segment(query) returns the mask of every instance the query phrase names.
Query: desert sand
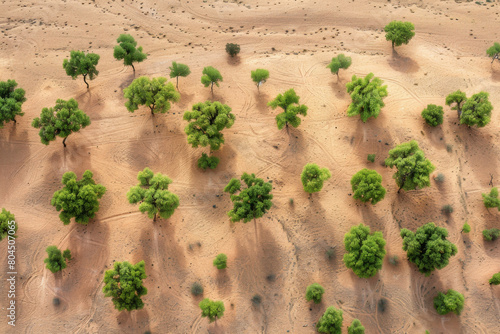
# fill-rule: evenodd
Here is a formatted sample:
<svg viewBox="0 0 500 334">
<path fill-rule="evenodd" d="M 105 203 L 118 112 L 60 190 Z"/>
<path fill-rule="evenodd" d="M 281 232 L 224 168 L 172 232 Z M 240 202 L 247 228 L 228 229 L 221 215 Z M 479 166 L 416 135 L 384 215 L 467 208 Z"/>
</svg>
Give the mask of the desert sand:
<svg viewBox="0 0 500 334">
<path fill-rule="evenodd" d="M 25 115 L 0 130 L 0 205 L 14 214 L 19 225 L 17 259 L 18 272 L 16 328 L 10 327 L 2 315 L 0 333 L 315 333 L 315 323 L 328 305 L 344 310 L 344 331 L 354 318 L 359 318 L 369 333 L 500 333 L 500 287 L 491 288 L 487 280 L 500 269 L 500 243 L 483 241 L 481 230 L 499 226 L 500 212 L 483 207 L 481 193 L 489 191 L 491 176 L 495 186 L 500 185 L 499 145 L 500 115 L 500 63 L 491 64 L 484 51 L 498 39 L 499 4 L 452 1 L 317 1 L 228 1 L 174 0 L 164 1 L 87 1 L 24 0 L 0 2 L 1 37 L 0 72 L 2 80 L 14 79 L 26 90 Z M 132 69 L 113 59 L 113 48 L 120 33 L 132 33 L 149 58 L 136 66 L 135 76 L 168 76 L 172 60 L 190 65 L 192 75 L 180 79 L 181 100 L 168 113 L 152 116 L 146 107 L 129 114 L 124 105 L 123 90 L 135 78 Z M 197 158 L 209 148 L 193 148 L 187 144 L 182 114 L 194 104 L 213 97 L 199 81 L 204 66 L 218 67 L 224 79 L 213 98 L 229 105 L 237 117 L 233 127 L 224 131 L 226 143 L 216 155 L 221 159 L 218 169 L 203 171 L 196 166 Z M 74 223 L 64 226 L 50 201 L 65 172 L 74 171 L 79 178 L 87 168 L 107 190 L 95 219 L 85 226 Z M 413 230 L 430 221 L 449 229 L 449 238 L 460 250 L 447 267 L 425 278 L 405 257 L 399 232 L 402 227 Z M 392 170 L 382 165 L 390 148 L 414 138 L 446 181 L 421 190 L 397 193 Z M 232 206 L 228 195 L 221 190 L 233 176 L 239 178 L 244 171 L 273 182 L 274 207 L 256 223 L 230 223 L 226 213 Z M 344 233 L 361 222 L 382 232 L 387 241 L 387 254 L 382 270 L 371 279 L 359 279 L 342 263 Z M 126 192 L 137 183 L 136 176 L 145 166 L 172 177 L 171 191 L 179 195 L 181 203 L 173 217 L 154 223 L 127 201 Z M 144 310 L 119 313 L 102 293 L 104 272 L 116 261 L 140 262 L 146 261 L 145 304 Z M 494 107 L 491 124 L 479 129 L 457 125 L 456 112 L 445 106 L 445 124 L 429 129 L 419 114 L 429 102 L 444 106 L 445 96 L 459 88 L 469 95 L 486 90 Z M 29 125 L 44 107 L 53 107 L 57 98 L 75 98 L 93 124 L 68 138 L 65 150 L 59 138 L 48 146 L 41 144 L 37 130 Z M 353 74 L 361 77 L 371 72 L 385 81 L 389 94 L 379 117 L 363 124 L 359 118 L 345 116 L 350 99 L 344 87 Z M 277 113 L 266 106 L 267 102 L 292 87 L 310 109 L 299 128 L 279 131 L 274 120 Z M 349 179 L 361 168 L 373 168 L 382 175 L 387 198 L 373 206 L 352 199 Z M 61 65 L 72 49 L 99 53 L 99 74 L 88 91 L 80 76 L 76 81 L 67 76 Z M 310 197 L 303 190 L 299 175 L 308 161 L 330 169 L 333 175 L 321 192 Z M 439 316 L 431 303 L 438 291 L 454 289 L 465 295 L 465 308 L 462 315 Z M 189 286 L 197 280 L 206 288 L 203 297 L 225 301 L 226 313 L 215 324 L 202 317 L 198 304 L 202 297 L 192 297 Z M 416 35 L 411 42 L 392 51 L 391 43 L 385 40 L 383 27 L 394 19 L 414 22 Z M 71 250 L 74 258 L 60 276 L 50 273 L 43 263 L 48 245 Z M 340 81 L 325 66 L 340 52 L 352 57 L 353 65 L 340 73 Z M 321 305 L 305 302 L 305 288 L 316 281 L 327 289 Z M 268 68 L 271 77 L 258 92 L 250 77 L 250 70 Z M 228 254 L 228 268 L 220 274 L 211 261 L 220 252 Z M 241 54 L 233 60 L 224 52 L 225 43 L 240 43 Z M 2 314 L 6 314 L 6 285 L 0 289 Z M 444 204 L 451 204 L 455 211 L 448 217 L 440 212 Z M 459 233 L 465 220 L 473 227 L 469 236 Z M 263 296 L 261 306 L 254 306 L 250 300 L 255 293 Z M 333 260 L 327 260 L 324 252 L 332 246 L 336 251 Z M 376 307 L 380 299 L 388 301 L 384 313 Z M 395 254 L 401 259 L 396 267 L 387 260 Z M 366 162 L 369 153 L 376 153 L 376 163 Z M 3 269 L 8 257 L 2 250 L 0 260 Z M 62 303 L 57 307 L 51 303 L 56 296 Z"/>
</svg>

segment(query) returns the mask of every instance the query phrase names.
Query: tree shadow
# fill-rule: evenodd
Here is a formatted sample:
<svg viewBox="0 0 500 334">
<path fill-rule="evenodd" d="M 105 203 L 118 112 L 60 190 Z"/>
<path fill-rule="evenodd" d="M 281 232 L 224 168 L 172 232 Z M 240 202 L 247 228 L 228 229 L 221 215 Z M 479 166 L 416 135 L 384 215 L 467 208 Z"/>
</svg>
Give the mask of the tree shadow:
<svg viewBox="0 0 500 334">
<path fill-rule="evenodd" d="M 147 331 L 151 331 L 149 312 L 144 308 L 140 310 L 128 311 L 121 311 L 116 319 L 119 328 L 122 333 L 143 333 Z"/>
<path fill-rule="evenodd" d="M 493 68 L 493 64 L 491 64 L 492 69 L 491 74 L 491 80 L 495 82 L 499 82 L 500 80 L 500 71 L 498 71 Z"/>
<path fill-rule="evenodd" d="M 219 295 L 225 297 L 229 296 L 230 295 L 232 290 L 231 281 L 228 273 L 228 269 L 221 269 L 221 270 L 214 267 L 214 270 L 217 270 L 216 278 L 215 281 Z"/>
<path fill-rule="evenodd" d="M 269 96 L 265 93 L 261 92 L 259 93 L 258 91 L 254 93 L 254 97 L 256 102 L 256 107 L 259 112 L 263 113 L 267 113 L 268 108 L 267 104 L 269 100 Z"/>
<path fill-rule="evenodd" d="M 347 92 L 345 84 L 344 85 L 342 81 L 332 82 L 334 81 L 330 82 L 330 85 L 335 94 L 336 97 L 341 100 L 349 97 L 350 96 Z M 346 83 L 348 82 L 347 80 Z"/>
<path fill-rule="evenodd" d="M 424 120 L 423 129 L 425 134 L 427 138 L 429 138 L 432 145 L 436 148 L 442 148 L 446 149 L 446 143 L 444 140 L 444 132 L 441 126 L 432 127 L 425 123 L 425 121 Z"/>
<path fill-rule="evenodd" d="M 123 96 L 123 90 L 129 86 L 133 81 L 135 78 L 135 72 L 131 73 L 122 81 L 122 82 L 119 86 L 119 87 L 121 91 Z"/>
<path fill-rule="evenodd" d="M 188 105 L 193 101 L 195 94 L 189 94 L 186 92 L 179 92 L 181 96 L 181 97 L 179 101 L 176 105 L 182 110 L 188 109 Z M 182 113 L 183 115 L 183 112 L 179 112 Z"/>
<path fill-rule="evenodd" d="M 239 55 L 232 57 L 228 55 L 227 58 L 227 64 L 231 66 L 236 66 L 240 64 L 241 63 L 241 59 Z"/>
<path fill-rule="evenodd" d="M 403 55 L 398 54 L 396 50 L 392 48 L 392 58 L 388 60 L 388 63 L 390 67 L 397 71 L 407 73 L 414 73 L 418 71 L 420 67 L 417 62 L 416 62 L 410 58 Z"/>
</svg>

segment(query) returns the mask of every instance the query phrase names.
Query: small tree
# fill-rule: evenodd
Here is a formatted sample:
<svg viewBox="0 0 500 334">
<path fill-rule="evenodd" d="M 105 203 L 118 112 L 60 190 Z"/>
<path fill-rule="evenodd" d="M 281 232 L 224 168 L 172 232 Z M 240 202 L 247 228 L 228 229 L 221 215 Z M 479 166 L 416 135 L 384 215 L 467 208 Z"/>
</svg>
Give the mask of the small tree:
<svg viewBox="0 0 500 334">
<path fill-rule="evenodd" d="M 434 306 L 436 310 L 440 315 L 444 315 L 452 312 L 459 316 L 464 306 L 464 296 L 460 293 L 454 290 L 449 289 L 445 295 L 440 291 L 434 299 Z"/>
<path fill-rule="evenodd" d="M 483 201 L 485 207 L 488 208 L 493 208 L 497 207 L 500 212 L 500 200 L 498 197 L 498 191 L 497 187 L 493 187 L 488 195 L 488 193 L 482 193 Z"/>
<path fill-rule="evenodd" d="M 277 125 L 279 130 L 283 129 L 285 125 L 288 131 L 288 124 L 290 124 L 296 128 L 301 124 L 301 119 L 296 115 L 301 115 L 306 116 L 307 114 L 308 107 L 304 105 L 299 105 L 299 101 L 300 97 L 296 95 L 294 89 L 290 89 L 283 94 L 279 94 L 273 101 L 268 102 L 268 106 L 270 106 L 273 110 L 279 107 L 283 109 L 283 112 L 277 115 L 276 118 Z"/>
<path fill-rule="evenodd" d="M 208 169 L 206 168 L 215 169 L 220 161 L 221 160 L 217 157 L 213 156 L 209 156 L 205 153 L 202 153 L 202 156 L 198 159 L 197 164 L 198 167 L 204 170 Z"/>
<path fill-rule="evenodd" d="M 191 293 L 196 296 L 203 294 L 204 290 L 203 286 L 198 282 L 194 282 L 191 286 Z"/>
<path fill-rule="evenodd" d="M 452 110 L 457 110 L 458 119 L 460 120 L 462 111 L 462 107 L 465 102 L 467 98 L 465 93 L 459 90 L 457 90 L 447 96 L 445 101 L 446 105 L 450 106 Z"/>
<path fill-rule="evenodd" d="M 465 124 L 470 127 L 472 126 L 483 127 L 489 123 L 491 119 L 491 112 L 493 107 L 490 101 L 488 100 L 489 94 L 485 92 L 481 92 L 473 95 L 465 101 L 462 108 L 462 112 L 460 116 L 460 123 Z"/>
<path fill-rule="evenodd" d="M 427 124 L 434 127 L 443 123 L 443 107 L 432 104 L 429 104 L 422 112 L 421 114 Z"/>
<path fill-rule="evenodd" d="M 165 113 L 169 111 L 171 107 L 171 102 L 177 102 L 180 98 L 180 94 L 175 89 L 172 83 L 166 83 L 167 79 L 163 77 L 153 78 L 151 81 L 148 77 L 144 76 L 134 80 L 128 87 L 124 89 L 124 97 L 129 100 L 125 104 L 129 112 L 133 112 L 139 108 L 139 105 L 143 105 L 149 107 L 152 115 L 156 113 Z"/>
<path fill-rule="evenodd" d="M 489 284 L 492 285 L 500 285 L 500 272 L 495 274 L 494 274 L 490 280 L 489 279 Z"/>
<path fill-rule="evenodd" d="M 318 333 L 337 334 L 341 334 L 342 329 L 343 317 L 343 311 L 339 310 L 332 306 L 329 306 L 325 312 L 318 321 L 316 325 Z"/>
<path fill-rule="evenodd" d="M 232 57 L 236 56 L 240 51 L 240 46 L 237 44 L 231 43 L 227 43 L 225 49 L 228 54 Z"/>
<path fill-rule="evenodd" d="M 132 66 L 134 73 L 135 71 L 134 62 L 143 62 L 147 57 L 147 55 L 141 51 L 143 51 L 143 47 L 137 47 L 137 43 L 131 35 L 127 34 L 121 34 L 117 40 L 118 45 L 114 47 L 114 58 L 118 60 L 123 60 L 125 66 Z"/>
<path fill-rule="evenodd" d="M 382 179 L 381 175 L 374 170 L 370 170 L 365 168 L 361 170 L 352 177 L 351 182 L 352 190 L 354 194 L 353 198 L 361 200 L 362 202 L 366 202 L 370 201 L 372 205 L 375 204 L 382 200 L 385 196 L 386 190 L 382 185 Z"/>
<path fill-rule="evenodd" d="M 225 269 L 227 266 L 227 255 L 221 253 L 217 255 L 213 262 L 213 265 L 219 269 Z"/>
<path fill-rule="evenodd" d="M 347 115 L 351 117 L 353 116 L 360 115 L 362 121 L 365 122 L 371 117 L 376 118 L 384 105 L 383 98 L 387 96 L 387 86 L 382 86 L 383 81 L 370 73 L 364 78 L 359 78 L 354 75 L 352 77 L 352 81 L 346 84 L 347 92 L 350 94 L 352 101 L 347 110 Z"/>
<path fill-rule="evenodd" d="M 70 52 L 70 59 L 63 59 L 63 67 L 65 70 L 67 75 L 72 77 L 72 79 L 76 79 L 78 75 L 82 75 L 84 81 L 87 86 L 87 89 L 89 89 L 89 85 L 86 79 L 87 75 L 91 81 L 98 75 L 99 71 L 97 71 L 96 67 L 100 58 L 100 56 L 96 54 L 92 53 L 85 54 L 83 51 L 76 51 L 74 50 Z"/>
<path fill-rule="evenodd" d="M 351 66 L 352 61 L 351 57 L 347 57 L 343 54 L 339 54 L 337 57 L 333 57 L 330 63 L 330 64 L 326 67 L 330 69 L 332 74 L 336 74 L 337 76 L 337 80 L 339 80 L 339 70 L 342 69 L 347 69 Z"/>
<path fill-rule="evenodd" d="M 488 241 L 493 241 L 499 238 L 500 236 L 500 229 L 496 228 L 491 228 L 493 229 L 487 229 L 483 230 L 482 235 L 483 233 L 483 238 Z"/>
<path fill-rule="evenodd" d="M 72 259 L 71 252 L 69 249 L 65 249 L 67 250 L 64 250 L 62 255 L 64 259 L 67 259 L 65 260 L 70 261 Z"/>
<path fill-rule="evenodd" d="M 145 306 L 141 298 L 142 296 L 147 294 L 148 290 L 143 285 L 143 280 L 147 278 L 145 271 L 145 265 L 144 261 L 141 261 L 134 265 L 133 265 L 126 261 L 122 262 L 114 262 L 114 268 L 105 272 L 104 279 L 105 286 L 104 284 L 103 290 L 105 297 L 111 297 L 115 308 L 120 311 L 125 310 L 129 311 L 141 309 Z"/>
<path fill-rule="evenodd" d="M 179 76 L 183 77 L 187 77 L 191 72 L 189 67 L 188 66 L 184 64 L 178 63 L 174 61 L 171 67 L 169 67 L 170 71 L 170 78 L 176 78 L 176 87 L 178 90 L 178 80 Z"/>
<path fill-rule="evenodd" d="M 436 226 L 432 221 L 422 226 L 414 233 L 407 229 L 402 229 L 400 234 L 403 239 L 403 248 L 407 253 L 408 260 L 416 265 L 419 271 L 427 276 L 431 274 L 434 269 L 441 269 L 447 266 L 449 262 L 449 258 L 457 253 L 457 247 L 445 238 L 449 235 L 447 229 Z"/>
<path fill-rule="evenodd" d="M 419 148 L 418 144 L 414 139 L 412 141 L 400 144 L 389 151 L 389 156 L 385 161 L 385 165 L 391 168 L 396 167 L 397 171 L 393 177 L 399 187 L 398 192 L 399 193 L 401 189 L 406 190 L 413 190 L 418 188 L 422 188 L 430 186 L 430 174 L 436 168 L 429 160 L 425 158 L 423 151 Z"/>
<path fill-rule="evenodd" d="M 46 262 L 46 268 L 50 270 L 53 274 L 54 273 L 61 271 L 61 270 L 66 268 L 67 264 L 66 265 L 66 260 L 70 260 L 71 256 L 67 257 L 69 250 L 64 251 L 65 256 L 63 256 L 61 252 L 57 247 L 57 246 L 52 245 L 54 246 L 48 246 L 46 249 L 48 256 L 44 261 L 45 264 Z"/>
<path fill-rule="evenodd" d="M 318 283 L 314 283 L 310 285 L 309 285 L 306 290 L 306 300 L 309 301 L 313 301 L 317 304 L 321 303 L 322 297 L 325 291 L 323 287 L 319 284 Z"/>
<path fill-rule="evenodd" d="M 304 191 L 310 193 L 318 192 L 322 189 L 324 181 L 328 180 L 331 176 L 330 171 L 326 168 L 320 168 L 317 164 L 309 163 L 305 165 L 301 174 L 301 180 L 303 185 Z"/>
<path fill-rule="evenodd" d="M 19 84 L 14 80 L 9 80 L 5 81 L 0 81 L 0 128 L 3 128 L 4 124 L 12 121 L 17 124 L 16 116 L 23 116 L 25 112 L 22 112 L 22 105 L 26 100 L 25 95 L 25 91 L 21 88 L 15 88 Z"/>
<path fill-rule="evenodd" d="M 225 310 L 224 303 L 221 301 L 213 301 L 207 298 L 204 298 L 199 304 L 199 306 L 202 311 L 201 317 L 208 317 L 210 322 L 216 321 L 219 317 L 219 320 L 223 315 Z"/>
<path fill-rule="evenodd" d="M 403 44 L 408 44 L 410 40 L 414 37 L 415 33 L 413 30 L 415 29 L 413 24 L 409 22 L 393 21 L 386 25 L 384 29 L 386 33 L 386 40 L 392 42 L 392 48 L 394 49 L 395 46 L 399 46 Z"/>
<path fill-rule="evenodd" d="M 233 203 L 233 208 L 227 213 L 231 221 L 235 222 L 243 220 L 244 224 L 253 219 L 256 223 L 256 219 L 262 217 L 272 206 L 272 201 L 273 195 L 271 194 L 272 186 L 270 182 L 265 182 L 261 179 L 255 177 L 255 174 L 251 174 L 243 173 L 241 180 L 243 180 L 248 188 L 241 190 L 241 182 L 237 179 L 233 178 L 223 190 L 231 194 L 231 200 Z M 239 191 L 241 192 L 237 195 L 234 194 Z"/>
<path fill-rule="evenodd" d="M 384 247 L 386 243 L 381 232 L 375 232 L 370 235 L 370 228 L 362 224 L 350 228 L 352 229 L 344 236 L 344 244 L 347 253 L 344 256 L 343 260 L 347 268 L 352 269 L 355 274 L 362 278 L 368 278 L 374 276 L 382 267 L 383 260 L 386 253 Z"/>
<path fill-rule="evenodd" d="M 500 43 L 495 42 L 490 48 L 488 48 L 486 52 L 488 56 L 492 58 L 491 64 L 492 63 L 493 63 L 495 59 L 499 60 L 500 61 L 499 57 L 500 51 Z"/>
<path fill-rule="evenodd" d="M 128 200 L 132 205 L 141 202 L 139 209 L 142 213 L 147 212 L 149 218 L 155 222 L 158 216 L 161 218 L 168 219 L 179 205 L 179 197 L 168 190 L 169 184 L 173 182 L 169 177 L 160 173 L 154 174 L 147 166 L 143 171 L 139 172 L 137 179 L 139 180 L 140 184 L 131 188 L 127 195 Z"/>
<path fill-rule="evenodd" d="M 2 208 L 0 215 L 0 241 L 7 237 L 9 235 L 16 237 L 15 235 L 9 234 L 9 231 L 14 230 L 13 234 L 17 231 L 18 227 L 17 223 L 13 214 L 12 214 L 4 208 Z"/>
<path fill-rule="evenodd" d="M 218 70 L 211 66 L 209 66 L 204 68 L 202 72 L 201 83 L 206 87 L 210 86 L 212 95 L 213 95 L 213 89 L 214 83 L 218 88 L 219 86 L 219 82 L 223 82 L 223 78 L 222 76 Z"/>
<path fill-rule="evenodd" d="M 51 201 L 51 205 L 55 207 L 57 211 L 61 211 L 59 216 L 64 225 L 68 225 L 74 216 L 76 222 L 84 225 L 88 224 L 90 219 L 94 218 L 99 209 L 99 200 L 105 194 L 106 190 L 104 186 L 94 183 L 92 171 L 86 170 L 83 175 L 82 179 L 78 181 L 75 173 L 71 172 L 66 172 L 63 176 L 62 181 L 64 188 L 55 192 Z"/>
<path fill-rule="evenodd" d="M 353 319 L 352 323 L 351 324 L 348 328 L 348 334 L 364 334 L 365 332 L 365 328 L 358 319 Z"/>
<path fill-rule="evenodd" d="M 251 71 L 251 77 L 253 81 L 256 85 L 258 89 L 258 90 L 260 94 L 260 85 L 261 85 L 267 81 L 269 77 L 269 71 L 265 69 L 256 69 L 255 71 Z"/>
<path fill-rule="evenodd" d="M 462 228 L 461 233 L 463 232 L 464 233 L 469 233 L 471 230 L 471 226 L 466 222 L 465 222 Z"/>
<path fill-rule="evenodd" d="M 52 141 L 56 139 L 56 136 L 63 138 L 63 145 L 66 147 L 65 143 L 68 136 L 72 133 L 77 132 L 91 123 L 90 118 L 82 110 L 78 109 L 78 102 L 73 99 L 67 101 L 60 99 L 58 99 L 54 108 L 43 108 L 40 117 L 35 118 L 32 123 L 33 127 L 40 129 L 39 135 L 43 144 L 48 145 Z"/>
</svg>

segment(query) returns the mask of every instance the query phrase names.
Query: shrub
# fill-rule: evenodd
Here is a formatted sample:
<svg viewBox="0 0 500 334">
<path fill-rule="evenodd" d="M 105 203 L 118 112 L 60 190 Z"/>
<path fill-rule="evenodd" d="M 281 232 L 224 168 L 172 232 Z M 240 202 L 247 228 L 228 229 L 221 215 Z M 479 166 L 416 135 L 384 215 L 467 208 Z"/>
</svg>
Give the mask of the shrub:
<svg viewBox="0 0 500 334">
<path fill-rule="evenodd" d="M 330 171 L 326 168 L 320 168 L 317 164 L 309 163 L 305 165 L 301 174 L 301 179 L 303 186 L 305 192 L 311 193 L 318 192 L 323 188 L 324 181 L 328 180 L 331 176 Z"/>
<path fill-rule="evenodd" d="M 452 206 L 450 205 L 444 205 L 441 210 L 444 214 L 451 214 L 454 210 Z"/>
<path fill-rule="evenodd" d="M 53 298 L 52 302 L 54 306 L 59 306 L 60 304 L 60 299 L 56 297 L 57 298 Z"/>
<path fill-rule="evenodd" d="M 294 205 L 294 199 L 292 198 L 289 199 L 289 204 L 292 205 Z"/>
<path fill-rule="evenodd" d="M 330 247 L 330 248 L 326 250 L 325 254 L 330 261 L 334 256 L 335 254 L 335 247 Z"/>
<path fill-rule="evenodd" d="M 316 325 L 318 333 L 341 334 L 342 329 L 343 317 L 343 311 L 339 310 L 332 306 L 329 306 L 325 312 L 318 321 Z"/>
<path fill-rule="evenodd" d="M 231 43 L 227 43 L 225 48 L 227 53 L 232 57 L 233 57 L 240 53 L 240 46 L 237 44 Z"/>
<path fill-rule="evenodd" d="M 196 296 L 203 294 L 204 290 L 203 286 L 198 282 L 194 282 L 191 286 L 191 293 Z"/>
<path fill-rule="evenodd" d="M 204 170 L 208 169 L 206 168 L 215 169 L 220 161 L 219 157 L 211 156 L 209 157 L 206 153 L 202 153 L 202 156 L 198 159 L 197 163 L 198 167 Z"/>
<path fill-rule="evenodd" d="M 373 205 L 384 199 L 386 193 L 386 189 L 382 185 L 382 179 L 381 175 L 374 170 L 366 169 L 366 168 L 361 170 L 354 175 L 351 180 L 351 184 L 353 193 L 354 193 L 353 198 L 361 200 L 363 202 L 369 202 Z"/>
<path fill-rule="evenodd" d="M 486 208 L 492 208 L 496 207 L 500 212 L 500 200 L 498 197 L 498 189 L 495 187 L 493 187 L 490 192 L 489 194 L 485 193 L 482 193 L 483 201 L 484 204 Z"/>
<path fill-rule="evenodd" d="M 368 161 L 373 163 L 375 160 L 376 155 L 374 154 L 368 154 L 367 159 Z"/>
<path fill-rule="evenodd" d="M 306 290 L 306 300 L 309 301 L 313 301 L 317 304 L 321 302 L 322 296 L 325 291 L 323 287 L 319 284 L 318 283 L 314 283 L 310 285 L 309 285 Z"/>
<path fill-rule="evenodd" d="M 348 334 L 364 334 L 365 332 L 365 328 L 358 319 L 353 319 L 352 323 L 351 324 L 348 328 Z"/>
<path fill-rule="evenodd" d="M 493 229 L 487 229 L 483 230 L 483 236 L 485 240 L 489 241 L 493 241 L 500 237 L 500 229 L 496 228 L 491 228 Z"/>
<path fill-rule="evenodd" d="M 390 264 L 395 265 L 393 266 L 397 266 L 399 263 L 399 259 L 397 255 L 393 255 L 395 256 L 391 256 L 389 259 Z"/>
<path fill-rule="evenodd" d="M 0 241 L 8 236 L 12 226 L 12 223 L 9 224 L 9 222 L 14 222 L 13 229 L 15 234 L 18 228 L 18 225 L 13 214 L 12 214 L 4 208 L 3 207 L 0 213 Z M 17 236 L 13 235 L 11 236 L 15 237 Z"/>
<path fill-rule="evenodd" d="M 66 258 L 64 258 L 61 252 L 57 247 L 58 246 L 48 246 L 46 249 L 48 256 L 44 261 L 45 264 L 46 262 L 46 268 L 50 270 L 53 273 L 55 273 L 62 270 L 62 269 L 66 268 Z"/>
<path fill-rule="evenodd" d="M 255 294 L 252 298 L 251 300 L 254 305 L 256 306 L 260 305 L 261 301 L 262 301 L 262 297 L 258 294 Z"/>
<path fill-rule="evenodd" d="M 490 280 L 489 279 L 489 284 L 492 285 L 500 285 L 500 272 L 495 274 L 494 274 Z"/>
<path fill-rule="evenodd" d="M 432 104 L 429 104 L 422 112 L 421 114 L 427 124 L 434 127 L 443 123 L 443 107 Z"/>
<path fill-rule="evenodd" d="M 384 313 L 387 307 L 387 300 L 384 298 L 383 298 L 378 301 L 378 310 L 382 313 Z"/>
<path fill-rule="evenodd" d="M 217 255 L 213 262 L 213 265 L 219 269 L 225 269 L 227 266 L 227 255 L 221 253 Z"/>
<path fill-rule="evenodd" d="M 445 178 L 444 174 L 440 173 L 433 179 L 437 182 L 441 182 L 440 183 L 444 182 Z"/>
<path fill-rule="evenodd" d="M 467 223 L 469 222 L 465 222 L 461 231 L 461 232 L 468 233 L 471 231 L 471 228 L 469 224 Z"/>
<path fill-rule="evenodd" d="M 199 304 L 199 306 L 202 311 L 202 317 L 208 317 L 210 322 L 212 322 L 223 316 L 225 310 L 224 303 L 221 301 L 213 301 L 207 298 L 204 298 Z"/>
<path fill-rule="evenodd" d="M 462 294 L 454 290 L 449 289 L 446 294 L 439 292 L 437 297 L 434 298 L 434 306 L 436 310 L 440 315 L 444 315 L 452 312 L 459 315 L 463 309 L 464 305 L 464 298 Z"/>
</svg>

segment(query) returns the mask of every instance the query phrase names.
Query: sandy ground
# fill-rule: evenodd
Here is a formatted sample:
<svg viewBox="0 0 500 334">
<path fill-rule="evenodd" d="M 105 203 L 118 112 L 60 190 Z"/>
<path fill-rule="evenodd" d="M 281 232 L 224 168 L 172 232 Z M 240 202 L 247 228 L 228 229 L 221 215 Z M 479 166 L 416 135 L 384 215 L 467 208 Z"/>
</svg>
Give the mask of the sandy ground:
<svg viewBox="0 0 500 334">
<path fill-rule="evenodd" d="M 2 315 L 0 332 L 19 333 L 217 333 L 312 333 L 319 317 L 330 304 L 344 311 L 344 328 L 356 317 L 372 333 L 500 333 L 500 288 L 491 288 L 486 281 L 500 269 L 500 244 L 483 242 L 481 230 L 498 226 L 499 211 L 484 209 L 480 193 L 489 191 L 490 173 L 495 186 L 499 186 L 500 63 L 491 64 L 484 51 L 497 39 L 499 5 L 449 1 L 219 1 L 45 1 L 1 1 L 0 72 L 2 79 L 14 78 L 27 92 L 24 117 L 0 130 L 0 205 L 14 213 L 19 224 L 18 252 L 17 325 L 13 330 Z M 113 59 L 112 50 L 119 33 L 132 33 L 150 57 L 136 67 L 136 76 L 167 76 L 172 60 L 188 64 L 193 74 L 180 80 L 181 101 L 167 114 L 152 117 L 145 107 L 132 114 L 124 108 L 123 89 L 135 78 L 132 69 Z M 217 154 L 222 160 L 216 171 L 201 171 L 195 164 L 204 149 L 193 149 L 187 144 L 182 113 L 194 103 L 211 98 L 210 91 L 199 83 L 202 69 L 210 65 L 219 69 L 225 79 L 213 98 L 229 105 L 237 118 L 234 126 L 225 132 L 226 143 Z M 80 177 L 87 168 L 93 171 L 95 180 L 108 188 L 97 217 L 87 226 L 63 225 L 49 199 L 60 188 L 63 172 L 74 171 Z M 431 220 L 446 228 L 459 250 L 447 267 L 426 278 L 404 259 L 399 228 L 415 229 Z M 398 194 L 392 171 L 382 165 L 389 148 L 415 138 L 446 182 L 425 189 Z M 222 189 L 232 177 L 238 177 L 245 171 L 273 181 L 274 207 L 255 224 L 230 223 L 226 215 L 232 204 Z M 136 183 L 136 173 L 147 166 L 174 179 L 170 189 L 180 196 L 181 205 L 172 217 L 155 224 L 126 201 L 126 191 Z M 427 103 L 444 104 L 445 95 L 460 88 L 469 95 L 486 89 L 495 108 L 490 125 L 479 130 L 457 125 L 456 112 L 445 107 L 445 124 L 435 129 L 427 128 L 419 114 Z M 344 233 L 361 222 L 385 234 L 388 256 L 380 273 L 368 280 L 358 278 L 342 264 Z M 116 311 L 102 292 L 103 273 L 117 261 L 145 261 L 147 270 L 145 309 L 129 313 Z M 53 106 L 57 98 L 76 98 L 93 123 L 68 139 L 65 150 L 60 139 L 45 147 L 30 124 L 43 108 Z M 350 101 L 344 86 L 353 74 L 364 76 L 371 72 L 385 81 L 389 94 L 381 115 L 363 124 L 359 118 L 348 118 L 345 111 Z M 310 110 L 298 129 L 278 131 L 268 100 L 293 87 Z M 388 191 L 385 200 L 372 207 L 352 200 L 349 180 L 355 172 L 366 167 L 378 170 Z M 74 81 L 64 73 L 61 62 L 75 49 L 100 53 L 99 74 L 88 93 L 81 78 Z M 309 198 L 302 188 L 299 173 L 308 161 L 330 168 L 332 176 L 321 192 Z M 416 37 L 393 53 L 381 30 L 392 19 L 409 20 L 416 25 Z M 438 316 L 431 303 L 436 293 L 451 288 L 463 293 L 467 302 L 462 316 Z M 200 281 L 205 288 L 204 297 L 223 300 L 227 309 L 223 318 L 212 324 L 200 316 L 199 300 L 188 291 L 193 281 Z M 74 258 L 62 274 L 55 276 L 44 267 L 45 247 L 53 244 L 72 251 Z M 337 79 L 324 66 L 340 51 L 352 57 L 354 64 Z M 316 281 L 327 289 L 321 305 L 308 304 L 304 298 L 306 286 Z M 259 93 L 249 77 L 251 69 L 268 68 L 272 76 Z M 228 268 L 222 273 L 212 266 L 213 257 L 222 251 L 228 255 Z M 230 60 L 223 50 L 226 42 L 241 44 L 241 55 Z M 467 219 L 473 228 L 469 236 L 460 235 L 461 226 Z M 455 210 L 448 218 L 439 211 L 444 204 L 452 204 Z M 8 292 L 2 283 L 0 302 L 4 314 Z M 325 250 L 336 245 L 336 256 L 328 262 Z M 255 293 L 264 298 L 257 308 L 249 301 Z M 397 267 L 390 264 L 387 259 L 394 254 L 402 259 Z M 385 312 L 376 309 L 381 298 L 388 300 Z M 372 165 L 366 159 L 368 153 L 377 153 Z M 59 307 L 52 306 L 54 296 L 62 299 Z M 6 252 L 1 252 L 0 263 L 6 263 Z"/>
</svg>

